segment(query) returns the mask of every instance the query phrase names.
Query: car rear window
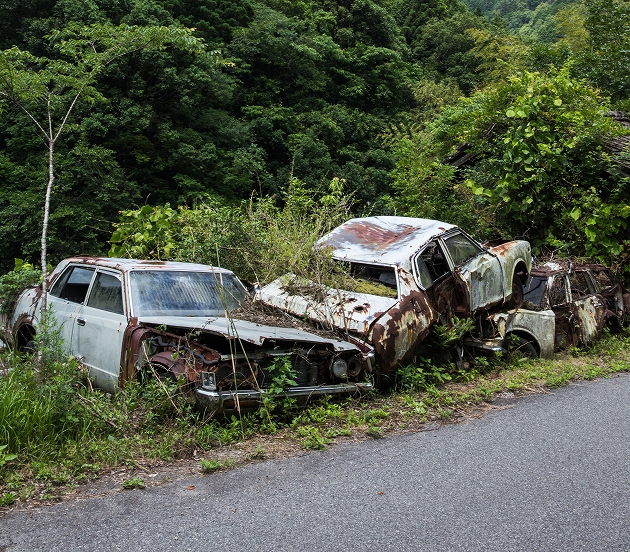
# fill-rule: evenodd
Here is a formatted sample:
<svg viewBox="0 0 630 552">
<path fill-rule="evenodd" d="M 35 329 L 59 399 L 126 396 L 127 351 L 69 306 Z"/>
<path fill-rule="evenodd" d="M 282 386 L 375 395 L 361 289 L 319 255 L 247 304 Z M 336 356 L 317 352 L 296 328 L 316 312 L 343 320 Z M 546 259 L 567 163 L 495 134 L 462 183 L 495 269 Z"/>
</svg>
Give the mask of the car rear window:
<svg viewBox="0 0 630 552">
<path fill-rule="evenodd" d="M 138 316 L 157 316 L 161 315 L 178 316 L 214 316 L 238 307 L 244 299 L 246 294 L 245 288 L 233 274 L 205 272 L 161 271 L 131 271 L 130 276 L 130 288 L 134 314 Z"/>
</svg>

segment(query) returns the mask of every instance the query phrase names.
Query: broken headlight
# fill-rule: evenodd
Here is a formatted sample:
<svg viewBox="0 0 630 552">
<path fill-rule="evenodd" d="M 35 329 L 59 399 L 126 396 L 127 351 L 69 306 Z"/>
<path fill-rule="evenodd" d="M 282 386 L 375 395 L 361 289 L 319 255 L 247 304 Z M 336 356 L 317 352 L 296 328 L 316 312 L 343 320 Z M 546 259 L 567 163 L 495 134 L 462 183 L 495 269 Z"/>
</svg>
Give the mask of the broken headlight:
<svg viewBox="0 0 630 552">
<path fill-rule="evenodd" d="M 216 378 L 216 374 L 212 372 L 201 372 L 201 384 L 202 388 L 211 391 L 217 391 Z"/>
<path fill-rule="evenodd" d="M 336 358 L 332 364 L 331 369 L 335 377 L 339 379 L 347 379 L 348 375 L 348 365 L 346 361 L 340 358 Z"/>
</svg>

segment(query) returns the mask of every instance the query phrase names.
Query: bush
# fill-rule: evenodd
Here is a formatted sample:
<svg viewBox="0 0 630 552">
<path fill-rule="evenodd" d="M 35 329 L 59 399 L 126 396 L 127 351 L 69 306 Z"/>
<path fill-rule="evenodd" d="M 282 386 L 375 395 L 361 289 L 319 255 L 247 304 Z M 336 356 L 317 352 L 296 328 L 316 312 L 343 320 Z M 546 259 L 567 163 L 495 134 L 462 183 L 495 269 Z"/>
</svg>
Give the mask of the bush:
<svg viewBox="0 0 630 552">
<path fill-rule="evenodd" d="M 223 266 L 233 271 L 244 281 L 266 283 L 288 272 L 310 277 L 329 272 L 324 256 L 312 256 L 312 246 L 321 236 L 349 218 L 350 200 L 343 196 L 343 180 L 333 179 L 326 194 L 320 195 L 305 189 L 301 181 L 293 177 L 279 207 L 277 197 L 261 197 L 232 207 L 212 198 L 194 208 L 180 207 L 176 212 L 168 206 L 160 207 L 145 206 L 138 210 L 124 211 L 112 237 L 110 255 L 115 256 L 173 260 Z"/>
</svg>

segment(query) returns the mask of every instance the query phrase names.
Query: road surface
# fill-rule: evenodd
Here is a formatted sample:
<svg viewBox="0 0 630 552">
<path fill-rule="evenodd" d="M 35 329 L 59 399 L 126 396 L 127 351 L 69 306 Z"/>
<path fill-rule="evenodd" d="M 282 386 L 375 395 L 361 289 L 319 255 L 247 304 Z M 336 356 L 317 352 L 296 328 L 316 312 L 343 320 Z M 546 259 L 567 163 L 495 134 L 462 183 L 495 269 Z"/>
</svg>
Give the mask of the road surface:
<svg viewBox="0 0 630 552">
<path fill-rule="evenodd" d="M 24 512 L 14 511 L 0 519 L 0 551 L 200 551 L 493 551 L 595 551 L 630 550 L 630 375 L 576 384 L 549 393 L 517 399 L 479 419 L 424 432 L 337 446 L 301 457 L 265 462 L 144 490 L 126 491 L 104 497 L 68 502 Z"/>
</svg>

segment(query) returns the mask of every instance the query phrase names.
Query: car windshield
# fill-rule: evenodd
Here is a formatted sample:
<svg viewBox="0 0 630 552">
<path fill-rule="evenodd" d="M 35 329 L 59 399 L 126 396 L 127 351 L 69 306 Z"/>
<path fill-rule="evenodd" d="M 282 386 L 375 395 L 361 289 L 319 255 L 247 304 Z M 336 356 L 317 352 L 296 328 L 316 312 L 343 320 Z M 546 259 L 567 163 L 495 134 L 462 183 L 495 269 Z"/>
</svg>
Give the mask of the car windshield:
<svg viewBox="0 0 630 552">
<path fill-rule="evenodd" d="M 246 292 L 244 287 L 234 274 L 228 273 L 173 271 L 143 271 L 130 272 L 130 285 L 134 316 L 214 316 L 237 308 L 245 298 Z"/>
</svg>

